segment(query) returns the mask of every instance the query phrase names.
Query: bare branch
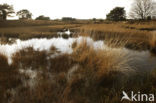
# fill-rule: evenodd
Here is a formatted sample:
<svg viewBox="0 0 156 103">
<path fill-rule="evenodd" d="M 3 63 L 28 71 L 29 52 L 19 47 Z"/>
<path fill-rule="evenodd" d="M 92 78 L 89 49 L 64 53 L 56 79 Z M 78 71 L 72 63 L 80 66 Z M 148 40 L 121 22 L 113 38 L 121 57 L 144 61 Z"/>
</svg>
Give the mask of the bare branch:
<svg viewBox="0 0 156 103">
<path fill-rule="evenodd" d="M 131 12 L 130 12 L 129 16 L 134 19 L 147 19 L 149 17 L 154 17 L 152 16 L 156 15 L 156 3 L 152 0 L 135 0 L 135 1 L 132 6 Z"/>
</svg>

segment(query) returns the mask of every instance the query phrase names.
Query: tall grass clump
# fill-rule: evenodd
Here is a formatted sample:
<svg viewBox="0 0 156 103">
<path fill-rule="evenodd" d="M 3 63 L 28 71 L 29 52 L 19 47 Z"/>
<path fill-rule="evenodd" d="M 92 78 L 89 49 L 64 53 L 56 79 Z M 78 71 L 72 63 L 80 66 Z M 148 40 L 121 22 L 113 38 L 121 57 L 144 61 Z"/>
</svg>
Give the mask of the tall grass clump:
<svg viewBox="0 0 156 103">
<path fill-rule="evenodd" d="M 21 84 L 20 76 L 16 68 L 12 66 L 11 67 L 8 63 L 8 59 L 4 54 L 0 54 L 0 102 L 2 103 L 6 103 L 6 101 L 8 101 L 12 95 L 12 92 L 10 90 L 15 88 Z"/>
<path fill-rule="evenodd" d="M 120 36 L 117 34 L 113 34 L 115 35 L 105 35 L 104 43 L 108 46 L 112 48 L 114 48 L 125 47 L 128 43 L 129 41 L 128 36 L 122 35 L 124 36 Z M 130 35 L 129 36 L 130 38 Z"/>
<path fill-rule="evenodd" d="M 149 37 L 149 43 L 151 50 L 151 52 L 156 53 L 156 32 L 153 32 Z"/>
<path fill-rule="evenodd" d="M 111 103 L 120 101 L 118 96 L 118 98 L 114 95 L 114 91 L 119 96 L 120 92 L 120 88 L 124 83 L 123 78 L 127 77 L 127 74 L 131 72 L 131 68 L 128 63 L 130 59 L 126 53 L 122 53 L 119 49 L 96 49 L 90 45 L 84 40 L 82 43 L 78 44 L 79 43 L 73 44 L 73 54 L 61 54 L 54 57 L 48 59 L 48 63 L 43 65 L 44 67 L 49 65 L 49 69 L 47 71 L 41 72 L 37 75 L 38 81 L 34 88 L 26 87 L 20 87 L 14 99 L 14 103 L 20 103 L 22 100 L 24 103 L 45 102 L 49 102 L 54 103 L 58 102 L 67 103 L 102 103 L 102 102 L 106 103 L 110 95 L 114 96 Z M 43 59 L 48 56 L 44 55 L 44 58 L 40 58 L 40 51 L 39 53 L 31 48 L 27 48 L 14 54 L 13 59 L 14 60 L 13 64 L 16 64 L 18 68 L 22 65 L 24 67 L 29 67 L 30 64 L 32 68 L 39 68 L 35 65 L 43 66 L 41 62 L 37 62 L 38 60 L 34 58 Z M 57 49 L 53 47 L 49 50 L 54 50 Z"/>
<path fill-rule="evenodd" d="M 112 42 L 113 41 L 119 38 L 121 43 L 126 43 L 126 48 L 128 48 L 138 50 L 149 50 L 148 38 L 151 31 L 138 29 L 145 25 L 141 25 L 133 24 L 133 25 L 121 23 L 119 22 L 120 23 L 103 24 L 93 24 L 81 26 L 79 30 L 79 35 L 84 36 L 88 35 L 89 36 L 95 40 L 103 40 L 107 41 L 108 40 Z M 110 44 L 112 45 L 112 43 L 107 43 Z M 115 36 L 115 39 L 111 39 L 114 38 Z M 130 29 L 129 27 L 130 25 Z"/>
<path fill-rule="evenodd" d="M 71 54 L 73 61 L 74 61 L 79 65 L 77 70 L 68 82 L 66 87 L 63 93 L 64 97 L 63 102 L 68 103 L 66 102 L 81 103 L 99 103 L 106 100 L 106 98 L 107 98 L 111 95 L 116 96 L 110 92 L 116 91 L 117 94 L 120 87 L 120 86 L 124 84 L 123 78 L 127 77 L 126 73 L 127 74 L 130 73 L 132 69 L 129 65 L 128 63 L 130 59 L 127 55 L 116 49 L 102 49 L 96 50 L 91 46 L 89 46 L 85 41 L 82 43 L 77 45 L 74 49 L 73 53 Z M 116 102 L 120 100 L 118 99 L 117 99 L 113 98 Z"/>
<path fill-rule="evenodd" d="M 50 65 L 50 71 L 53 73 L 67 72 L 75 63 L 71 58 L 69 55 L 70 54 L 62 54 L 59 56 L 54 57 L 56 58 L 51 58 L 49 59 Z"/>
<path fill-rule="evenodd" d="M 106 73 L 110 71 L 129 71 L 131 69 L 128 64 L 128 63 L 130 59 L 127 53 L 121 50 L 122 49 L 117 49 L 107 48 L 107 47 L 103 49 L 102 48 L 100 49 L 95 50 L 93 46 L 88 45 L 86 41 L 85 41 L 81 43 L 75 47 L 73 52 L 72 55 L 73 59 L 83 66 L 89 68 L 93 68 L 97 70 L 95 71 L 102 71 L 99 73 Z"/>
<path fill-rule="evenodd" d="M 126 25 L 119 24 L 112 27 L 113 24 L 107 25 L 108 24 L 103 24 L 104 27 L 98 27 L 102 25 L 100 25 L 93 25 L 95 29 L 93 30 L 89 27 L 91 35 L 98 39 L 105 39 L 104 43 L 108 45 L 102 48 L 96 48 L 85 40 L 80 43 L 76 42 L 78 41 L 73 42 L 72 47 L 73 51 L 71 54 L 61 53 L 53 46 L 47 51 L 43 51 L 35 50 L 31 47 L 25 48 L 14 53 L 12 57 L 12 61 L 13 61 L 11 65 L 8 64 L 8 58 L 4 55 L 0 53 L 0 102 L 3 103 L 67 103 L 129 103 L 129 101 L 121 101 L 122 95 L 122 91 L 126 91 L 126 93 L 133 91 L 137 93 L 140 91 L 142 93 L 155 93 L 156 91 L 155 84 L 156 86 L 156 69 L 153 69 L 151 72 L 135 71 L 133 63 L 137 57 L 133 58 L 128 53 L 123 46 L 132 46 L 128 43 L 135 43 L 138 39 L 140 44 L 142 41 L 146 41 L 145 39 L 146 37 L 148 43 L 154 48 L 155 46 L 155 35 L 152 35 L 150 39 L 148 40 L 149 35 L 143 35 L 149 32 L 145 31 L 137 31 L 142 27 L 138 25 L 132 25 L 135 27 L 127 27 L 127 29 L 123 29 Z M 30 82 L 35 82 L 33 86 L 29 85 L 24 85 L 24 79 L 21 77 L 25 76 L 18 73 L 20 69 L 30 69 L 34 70 L 37 74 L 34 79 L 28 78 Z M 133 42 L 133 38 L 136 32 L 137 38 Z M 85 36 L 90 36 L 89 33 L 84 33 Z M 132 34 L 134 35 L 128 36 L 126 34 L 128 31 L 128 35 Z M 137 29 L 132 31 L 128 29 Z M 127 40 L 127 36 L 131 40 Z M 97 31 L 99 34 L 95 35 Z M 102 34 L 106 33 L 107 35 Z"/>
<path fill-rule="evenodd" d="M 155 92 L 156 90 L 154 86 L 155 85 L 156 77 L 155 68 L 152 72 L 144 73 L 138 71 L 136 72 L 131 64 L 132 58 L 124 49 L 120 48 L 108 48 L 110 47 L 100 48 L 96 49 L 85 40 L 80 43 L 74 42 L 72 46 L 73 50 L 72 54 L 62 54 L 56 55 L 51 57 L 49 56 L 48 52 L 44 53 L 40 57 L 41 51 L 37 51 L 32 48 L 27 48 L 20 51 L 20 55 L 15 55 L 13 56 L 18 56 L 12 60 L 14 60 L 12 67 L 17 67 L 19 70 L 22 64 L 24 68 L 25 67 L 30 67 L 27 65 L 31 65 L 31 68 L 34 69 L 41 67 L 46 68 L 48 65 L 48 69 L 44 71 L 37 72 L 37 82 L 32 89 L 30 86 L 20 86 L 17 90 L 17 92 L 13 99 L 13 103 L 21 103 L 21 101 L 24 103 L 34 103 L 38 102 L 45 103 L 75 103 L 121 103 L 122 91 L 130 92 L 131 91 L 136 91 L 136 92 L 140 91 L 144 93 Z M 45 61 L 46 57 L 50 57 L 45 63 L 38 62 L 37 58 Z M 49 53 L 54 54 L 52 51 L 58 50 L 54 47 L 51 47 Z M 123 101 L 122 103 L 128 103 L 127 101 Z M 30 55 L 32 57 L 26 57 Z M 29 61 L 34 61 L 30 63 Z M 19 54 L 19 52 L 15 53 Z M 13 65 L 14 63 L 17 65 Z M 6 64 L 7 66 L 7 61 Z"/>
<path fill-rule="evenodd" d="M 44 51 L 34 50 L 33 47 L 28 47 L 23 49 L 22 49 L 15 53 L 15 55 L 14 53 L 12 57 L 13 63 L 11 63 L 17 67 L 17 68 L 22 69 L 41 69 L 45 68 L 46 70 L 47 63 L 47 59 L 48 55 L 46 51 Z"/>
</svg>

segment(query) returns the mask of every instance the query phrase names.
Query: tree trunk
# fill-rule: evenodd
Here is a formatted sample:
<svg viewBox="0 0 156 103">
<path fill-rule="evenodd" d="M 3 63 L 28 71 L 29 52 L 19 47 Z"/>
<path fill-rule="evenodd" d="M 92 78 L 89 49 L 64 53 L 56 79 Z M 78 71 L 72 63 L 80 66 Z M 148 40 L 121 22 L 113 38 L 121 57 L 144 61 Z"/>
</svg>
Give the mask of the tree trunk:
<svg viewBox="0 0 156 103">
<path fill-rule="evenodd" d="M 5 10 L 2 10 L 2 14 L 3 20 L 6 20 L 7 18 L 7 14 Z"/>
</svg>

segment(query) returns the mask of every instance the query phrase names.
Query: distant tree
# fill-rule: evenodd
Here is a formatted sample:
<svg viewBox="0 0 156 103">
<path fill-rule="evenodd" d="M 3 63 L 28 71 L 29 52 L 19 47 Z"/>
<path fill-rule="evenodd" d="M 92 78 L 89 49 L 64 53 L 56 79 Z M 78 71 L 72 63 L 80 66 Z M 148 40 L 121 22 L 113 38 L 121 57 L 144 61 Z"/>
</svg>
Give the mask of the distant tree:
<svg viewBox="0 0 156 103">
<path fill-rule="evenodd" d="M 3 20 L 3 14 L 1 10 L 0 13 L 0 20 Z"/>
<path fill-rule="evenodd" d="M 19 16 L 19 19 L 31 19 L 32 18 L 32 14 L 29 10 L 25 9 L 18 11 L 16 15 Z"/>
<path fill-rule="evenodd" d="M 3 20 L 6 20 L 8 15 L 9 16 L 11 17 L 10 13 L 11 14 L 14 13 L 14 10 L 12 5 L 4 4 L 0 4 L 0 15 L 1 15 Z"/>
<path fill-rule="evenodd" d="M 40 16 L 35 19 L 38 20 L 50 20 L 50 17 L 46 17 L 43 15 Z"/>
<path fill-rule="evenodd" d="M 129 14 L 132 19 L 143 19 L 141 20 L 152 18 L 152 16 L 156 15 L 156 2 L 155 2 L 152 0 L 135 0 L 133 4 L 131 9 L 130 14 Z"/>
<path fill-rule="evenodd" d="M 149 16 L 148 15 L 147 20 L 152 20 L 152 18 L 153 17 Z"/>
<path fill-rule="evenodd" d="M 64 17 L 63 16 L 62 21 L 75 21 L 77 19 L 70 17 Z"/>
<path fill-rule="evenodd" d="M 111 10 L 109 14 L 107 14 L 106 18 L 107 17 L 106 19 L 108 20 L 117 21 L 121 21 L 126 19 L 126 13 L 123 7 L 118 7 L 114 8 L 113 10 Z"/>
<path fill-rule="evenodd" d="M 94 21 L 96 21 L 96 18 L 91 19 Z"/>
</svg>

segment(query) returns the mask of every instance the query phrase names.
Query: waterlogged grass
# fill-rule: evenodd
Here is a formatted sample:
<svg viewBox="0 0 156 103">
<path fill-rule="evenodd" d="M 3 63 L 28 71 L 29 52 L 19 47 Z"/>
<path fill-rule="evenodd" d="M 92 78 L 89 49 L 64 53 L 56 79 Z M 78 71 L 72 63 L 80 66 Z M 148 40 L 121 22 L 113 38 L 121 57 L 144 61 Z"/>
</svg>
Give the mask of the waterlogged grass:
<svg viewBox="0 0 156 103">
<path fill-rule="evenodd" d="M 105 40 L 104 42 L 107 46 L 112 48 L 103 49 L 101 48 L 96 49 L 91 45 L 89 45 L 85 40 L 80 43 L 75 41 L 72 45 L 73 52 L 70 54 L 65 53 L 61 53 L 57 48 L 53 46 L 48 50 L 37 50 L 32 47 L 23 48 L 14 53 L 11 58 L 12 60 L 12 64 L 8 64 L 8 57 L 3 54 L 0 54 L 0 102 L 3 103 L 71 103 L 131 103 L 125 100 L 121 102 L 122 94 L 122 90 L 129 94 L 132 90 L 136 93 L 140 92 L 146 94 L 151 94 L 156 93 L 156 67 L 148 71 L 139 70 L 130 62 L 135 62 L 135 59 L 139 60 L 140 58 L 134 57 L 129 54 L 122 49 L 125 47 L 131 48 L 139 50 L 139 48 L 148 49 L 154 52 L 156 45 L 155 41 L 156 41 L 154 29 L 155 22 L 147 23 L 122 23 L 120 22 L 116 23 L 112 23 L 108 22 L 103 24 L 88 24 L 81 27 L 77 29 L 77 25 L 61 26 L 51 26 L 31 27 L 21 27 L 19 31 L 18 31 L 19 27 L 14 28 L 10 27 L 0 29 L 3 31 L 2 40 L 3 43 L 7 42 L 11 42 L 8 38 L 12 37 L 17 38 L 21 38 L 25 39 L 37 37 L 41 38 L 46 36 L 47 37 L 52 37 L 51 33 L 59 31 L 66 28 L 73 28 L 78 31 L 78 35 L 89 36 L 97 40 Z M 19 34 L 13 33 L 13 30 L 19 32 Z M 31 34 L 35 31 L 34 35 Z M 10 31 L 6 31 L 10 29 Z"/>
<path fill-rule="evenodd" d="M 140 50 L 148 50 L 155 51 L 156 46 L 155 45 L 155 40 L 152 35 L 155 35 L 156 28 L 155 26 L 156 22 L 154 21 L 149 22 L 137 21 L 113 22 L 105 21 L 98 24 L 90 22 L 86 20 L 87 21 L 77 21 L 77 23 L 70 23 L 58 21 L 11 21 L 7 21 L 5 22 L 5 26 L 0 27 L 0 32 L 1 44 L 12 43 L 14 42 L 14 39 L 18 39 L 25 40 L 33 38 L 48 38 L 59 37 L 59 35 L 57 35 L 57 32 L 61 32 L 65 29 L 70 29 L 74 34 L 69 36 L 67 35 L 62 35 L 63 38 L 75 37 L 79 35 L 82 36 L 87 36 L 91 37 L 95 40 L 104 40 L 113 39 L 114 40 L 119 38 L 121 43 L 122 44 L 126 42 L 125 48 L 126 47 L 131 49 Z M 11 26 L 11 22 L 15 22 L 13 24 L 17 26 Z M 12 38 L 12 40 L 9 39 Z"/>
<path fill-rule="evenodd" d="M 72 54 L 68 54 L 60 53 L 53 45 L 49 51 L 43 51 L 35 50 L 31 47 L 25 48 L 16 52 L 12 57 L 13 62 L 10 66 L 7 59 L 8 59 L 5 55 L 1 54 L 0 57 L 0 84 L 0 88 L 1 94 L 0 102 L 9 103 L 9 102 L 18 103 L 34 103 L 38 102 L 45 103 L 55 103 L 59 102 L 64 103 L 119 103 L 121 102 L 122 92 L 123 90 L 129 93 L 133 91 L 137 93 L 139 91 L 142 93 L 155 93 L 156 91 L 155 85 L 156 81 L 156 69 L 154 69 L 150 72 L 136 72 L 134 66 L 130 65 L 130 62 L 136 60 L 128 54 L 124 52 L 120 49 L 96 49 L 91 46 L 93 45 L 88 45 L 86 40 L 79 44 L 74 42 L 72 46 L 73 50 Z M 32 78 L 29 76 L 32 74 L 27 75 L 21 74 L 19 70 L 26 70 L 34 72 L 37 74 Z M 33 82 L 33 87 L 31 84 L 32 79 L 37 82 Z M 123 101 L 122 103 L 130 103 L 127 101 Z"/>
<path fill-rule="evenodd" d="M 13 62 L 13 66 L 14 65 L 19 69 L 26 69 L 30 68 L 31 69 L 44 68 L 47 64 L 47 59 L 48 55 L 47 55 L 46 51 L 41 51 L 35 50 L 31 47 L 30 47 L 23 49 L 19 51 L 14 54 L 13 54 L 12 58 Z"/>
<path fill-rule="evenodd" d="M 124 43 L 127 48 L 138 50 L 148 50 L 155 51 L 156 46 L 155 45 L 155 38 L 156 32 L 155 22 L 138 22 L 131 24 L 128 22 L 118 22 L 116 23 L 112 23 L 96 24 L 84 25 L 79 28 L 79 35 L 92 37 L 95 40 L 106 40 L 104 41 L 110 40 L 108 41 L 112 40 L 119 39 L 122 45 Z M 115 41 L 110 41 L 113 42 L 117 42 Z"/>
<path fill-rule="evenodd" d="M 8 64 L 8 60 L 6 56 L 2 54 L 0 54 L 0 102 L 3 103 L 7 103 L 8 99 L 10 99 L 12 95 L 12 94 L 11 90 L 16 88 L 17 87 L 21 84 L 20 73 L 19 75 L 18 70 L 17 68 L 13 66 Z"/>
<path fill-rule="evenodd" d="M 4 40 L 4 43 L 8 41 L 9 38 L 13 38 L 18 39 L 25 40 L 33 38 L 49 38 L 58 37 L 57 32 L 60 32 L 64 30 L 65 29 L 71 29 L 77 27 L 81 26 L 79 25 L 81 24 L 66 24 L 62 25 L 45 25 L 41 26 L 43 25 L 39 26 L 41 25 L 33 26 L 28 26 L 12 27 L 4 27 L 0 28 L 0 38 L 2 38 L 4 39 L 0 41 L 3 42 Z"/>
</svg>

